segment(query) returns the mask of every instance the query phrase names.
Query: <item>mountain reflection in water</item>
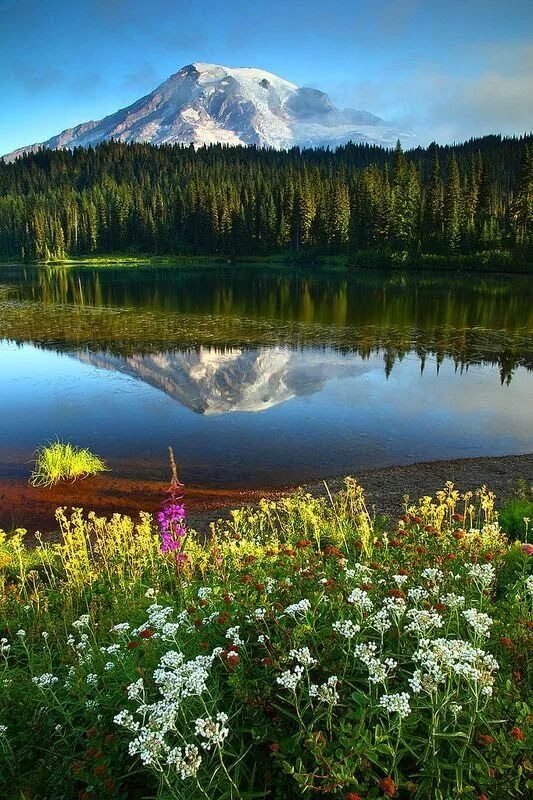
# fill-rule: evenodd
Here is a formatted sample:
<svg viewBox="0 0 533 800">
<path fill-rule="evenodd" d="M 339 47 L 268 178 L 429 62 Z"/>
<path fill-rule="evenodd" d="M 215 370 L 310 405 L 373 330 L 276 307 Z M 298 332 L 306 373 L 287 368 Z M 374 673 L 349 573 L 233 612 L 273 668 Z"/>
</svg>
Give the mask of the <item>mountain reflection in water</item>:
<svg viewBox="0 0 533 800">
<path fill-rule="evenodd" d="M 94 450 L 108 461 L 114 475 L 167 477 L 167 445 L 175 447 L 186 481 L 206 486 L 276 486 L 386 465 L 445 458 L 533 451 L 533 334 L 532 286 L 529 279 L 520 277 L 351 273 L 238 266 L 204 268 L 108 267 L 98 269 L 80 266 L 61 269 L 0 266 L 0 417 L 8 423 L 0 426 L 0 474 L 25 476 L 35 447 L 57 436 Z"/>
</svg>

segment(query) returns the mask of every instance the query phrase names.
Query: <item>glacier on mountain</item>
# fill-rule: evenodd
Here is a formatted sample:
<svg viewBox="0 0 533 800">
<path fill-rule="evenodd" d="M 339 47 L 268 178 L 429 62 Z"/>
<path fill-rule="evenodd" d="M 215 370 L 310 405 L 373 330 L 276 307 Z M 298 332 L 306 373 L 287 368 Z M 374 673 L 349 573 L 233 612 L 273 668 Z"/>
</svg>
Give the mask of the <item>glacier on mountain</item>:
<svg viewBox="0 0 533 800">
<path fill-rule="evenodd" d="M 392 146 L 397 138 L 409 139 L 413 134 L 400 131 L 396 126 L 366 111 L 336 108 L 326 93 L 316 89 L 298 86 L 269 72 L 254 68 L 231 68 L 197 61 L 180 69 L 150 93 L 130 105 L 98 121 L 90 121 L 66 130 L 42 143 L 21 148 L 3 157 L 8 161 L 44 146 L 52 149 L 86 147 L 113 139 L 125 142 L 145 142 L 158 145 L 180 143 L 198 146 L 220 143 L 230 145 L 251 145 L 281 149 L 294 147 L 335 147 L 349 141 L 374 143 L 386 146 Z"/>
</svg>

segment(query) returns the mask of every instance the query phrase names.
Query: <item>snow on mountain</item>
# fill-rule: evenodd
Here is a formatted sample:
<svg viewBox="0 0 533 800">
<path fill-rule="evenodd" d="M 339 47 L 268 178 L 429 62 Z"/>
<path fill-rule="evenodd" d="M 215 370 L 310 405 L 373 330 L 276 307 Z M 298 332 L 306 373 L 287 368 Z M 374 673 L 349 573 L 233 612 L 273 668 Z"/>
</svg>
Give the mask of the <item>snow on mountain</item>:
<svg viewBox="0 0 533 800">
<path fill-rule="evenodd" d="M 309 395 L 322 389 L 329 380 L 361 375 L 373 368 L 370 362 L 331 351 L 313 350 L 302 351 L 277 346 L 252 349 L 231 349 L 201 348 L 196 351 L 162 353 L 121 357 L 88 351 L 73 353 L 78 359 L 97 368 L 123 373 L 132 376 L 161 391 L 198 414 L 215 415 L 233 412 L 257 412 L 269 409 L 297 396 Z"/>
<path fill-rule="evenodd" d="M 158 145 L 168 143 L 193 143 L 196 147 L 215 143 L 254 145 L 279 149 L 295 146 L 334 146 L 351 141 L 357 142 L 366 141 L 391 146 L 399 136 L 404 139 L 412 136 L 368 112 L 335 108 L 327 94 L 316 89 L 300 87 L 271 73 L 256 68 L 233 68 L 197 62 L 182 68 L 154 90 L 131 105 L 97 121 L 90 121 L 66 130 L 43 143 L 21 148 L 5 156 L 6 162 L 44 146 L 55 149 L 94 145 L 113 138 L 124 142 L 146 142 Z"/>
</svg>

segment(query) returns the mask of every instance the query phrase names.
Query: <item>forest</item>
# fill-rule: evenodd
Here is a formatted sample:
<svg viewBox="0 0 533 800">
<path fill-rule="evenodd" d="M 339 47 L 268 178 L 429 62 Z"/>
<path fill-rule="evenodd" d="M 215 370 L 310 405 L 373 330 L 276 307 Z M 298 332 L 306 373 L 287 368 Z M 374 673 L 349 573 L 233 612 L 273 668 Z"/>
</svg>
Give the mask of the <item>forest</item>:
<svg viewBox="0 0 533 800">
<path fill-rule="evenodd" d="M 459 144 L 402 150 L 401 144 L 390 150 L 367 144 L 348 144 L 334 150 L 294 148 L 286 151 L 216 145 L 198 149 L 184 145 L 155 146 L 111 141 L 89 149 L 41 150 L 7 163 L 0 161 L 0 258 L 33 261 L 55 261 L 78 256 L 118 254 L 167 255 L 218 255 L 226 257 L 289 255 L 300 258 L 328 255 L 392 257 L 400 260 L 423 255 L 446 256 L 505 255 L 514 262 L 531 263 L 533 236 L 533 134 L 516 137 L 487 136 Z"/>
</svg>

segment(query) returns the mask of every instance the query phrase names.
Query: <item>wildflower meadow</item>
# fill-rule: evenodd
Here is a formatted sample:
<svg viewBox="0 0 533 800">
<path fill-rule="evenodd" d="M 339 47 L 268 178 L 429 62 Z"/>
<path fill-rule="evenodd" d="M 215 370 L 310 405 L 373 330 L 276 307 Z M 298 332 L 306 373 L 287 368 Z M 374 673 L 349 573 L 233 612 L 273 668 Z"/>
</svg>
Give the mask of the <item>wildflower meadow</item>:
<svg viewBox="0 0 533 800">
<path fill-rule="evenodd" d="M 494 496 L 486 488 L 461 495 L 450 483 L 434 496 L 406 502 L 397 519 L 378 518 L 367 509 L 362 488 L 351 478 L 339 494 L 323 499 L 299 492 L 279 501 L 264 501 L 255 509 L 239 509 L 201 538 L 188 528 L 181 484 L 175 475 L 159 516 L 101 518 L 80 509 L 56 511 L 60 539 L 51 543 L 20 530 L 0 535 L 0 797 L 10 800 L 89 800 L 97 798 L 246 800 L 308 798 L 450 800 L 508 800 L 532 796 L 531 734 L 533 717 L 530 703 L 533 582 L 530 545 L 512 540 L 500 527 Z"/>
</svg>

